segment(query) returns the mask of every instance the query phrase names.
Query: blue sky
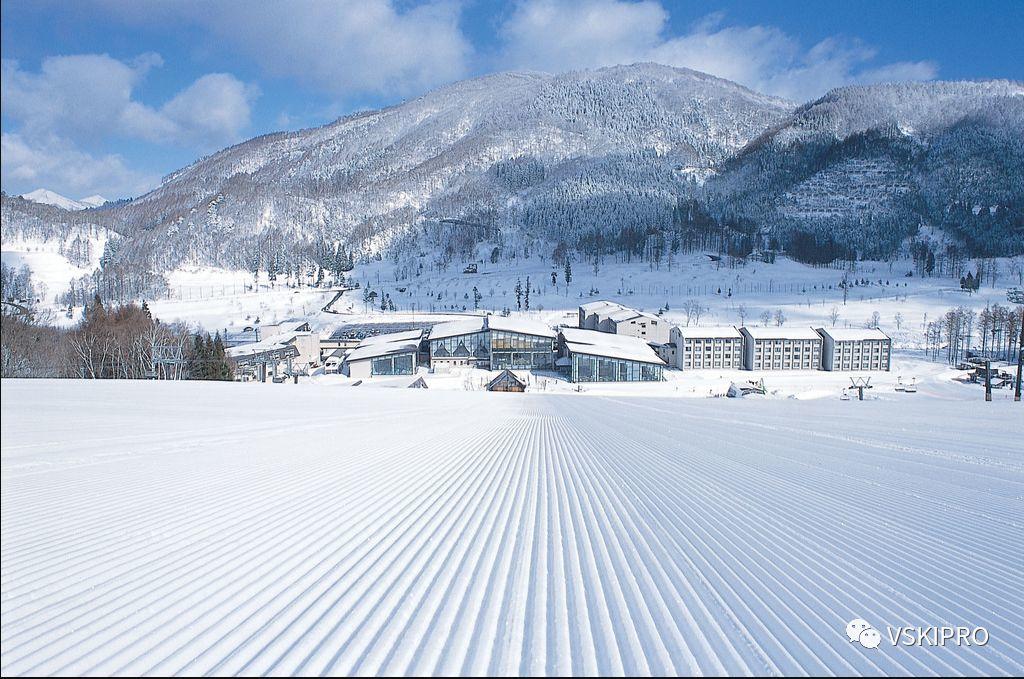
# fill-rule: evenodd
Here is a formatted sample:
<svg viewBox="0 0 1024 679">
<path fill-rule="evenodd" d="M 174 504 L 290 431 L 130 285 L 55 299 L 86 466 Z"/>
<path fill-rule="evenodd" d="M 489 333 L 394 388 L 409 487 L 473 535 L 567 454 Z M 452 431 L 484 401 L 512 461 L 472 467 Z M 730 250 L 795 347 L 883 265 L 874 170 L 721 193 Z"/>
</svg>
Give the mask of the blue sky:
<svg viewBox="0 0 1024 679">
<path fill-rule="evenodd" d="M 137 195 L 155 186 L 163 175 L 227 145 L 264 132 L 319 125 L 356 110 L 392 104 L 457 79 L 501 70 L 530 69 L 554 72 L 652 60 L 706 71 L 800 103 L 844 84 L 903 80 L 1004 78 L 1024 80 L 1024 0 L 797 2 L 793 1 L 535 0 L 496 2 L 485 0 L 305 0 L 291 3 L 254 0 L 79 0 L 75 2 L 2 0 L 2 188 L 10 194 L 46 187 L 77 199 L 97 192 L 109 198 Z"/>
</svg>

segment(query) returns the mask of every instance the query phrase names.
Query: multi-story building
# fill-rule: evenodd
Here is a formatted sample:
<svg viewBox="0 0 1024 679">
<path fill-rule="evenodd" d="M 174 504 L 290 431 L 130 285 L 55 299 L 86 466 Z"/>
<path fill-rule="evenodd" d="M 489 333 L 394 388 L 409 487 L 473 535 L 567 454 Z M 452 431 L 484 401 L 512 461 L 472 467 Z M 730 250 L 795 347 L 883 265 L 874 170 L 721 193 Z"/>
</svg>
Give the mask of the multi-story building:
<svg viewBox="0 0 1024 679">
<path fill-rule="evenodd" d="M 670 341 L 670 324 L 656 315 L 636 310 L 614 302 L 606 301 L 598 301 L 581 305 L 578 312 L 580 328 L 636 337 L 654 344 L 664 344 Z"/>
<path fill-rule="evenodd" d="M 560 355 L 559 363 L 567 369 L 568 378 L 574 382 L 653 381 L 662 381 L 665 363 L 648 343 L 638 338 L 573 328 L 562 328 L 559 338 Z"/>
<path fill-rule="evenodd" d="M 705 369 L 741 369 L 743 365 L 743 336 L 735 326 L 711 327 L 677 327 L 672 328 L 670 336 L 671 344 L 675 346 L 675 366 L 682 370 Z"/>
<path fill-rule="evenodd" d="M 829 371 L 889 371 L 891 363 L 891 338 L 878 328 L 818 328 L 817 332 L 823 337 L 822 368 Z"/>
<path fill-rule="evenodd" d="M 743 367 L 748 370 L 819 370 L 821 367 L 822 337 L 813 328 L 759 327 L 749 327 L 745 326 L 739 329 L 743 335 L 744 345 L 744 354 Z"/>
</svg>

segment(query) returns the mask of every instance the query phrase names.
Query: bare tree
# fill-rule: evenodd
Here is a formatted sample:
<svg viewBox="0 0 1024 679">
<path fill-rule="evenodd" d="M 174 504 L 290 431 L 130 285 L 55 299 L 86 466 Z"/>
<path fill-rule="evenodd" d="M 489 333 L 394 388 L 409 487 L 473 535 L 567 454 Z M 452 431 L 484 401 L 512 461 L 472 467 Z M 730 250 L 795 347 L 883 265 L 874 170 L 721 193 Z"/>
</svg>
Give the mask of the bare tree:
<svg viewBox="0 0 1024 679">
<path fill-rule="evenodd" d="M 782 309 L 776 309 L 774 316 L 775 326 L 779 327 L 783 326 L 787 319 L 784 314 Z"/>
<path fill-rule="evenodd" d="M 833 328 L 835 327 L 838 321 L 839 317 L 839 311 L 837 307 L 832 307 L 829 315 L 829 319 Z"/>
</svg>

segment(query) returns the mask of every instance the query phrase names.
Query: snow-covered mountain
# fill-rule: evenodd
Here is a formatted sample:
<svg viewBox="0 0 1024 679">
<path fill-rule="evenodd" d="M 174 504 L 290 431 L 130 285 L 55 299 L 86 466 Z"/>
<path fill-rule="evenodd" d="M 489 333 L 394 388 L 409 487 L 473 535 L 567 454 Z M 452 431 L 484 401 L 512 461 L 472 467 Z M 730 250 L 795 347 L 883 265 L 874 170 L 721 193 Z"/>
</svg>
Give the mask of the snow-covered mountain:
<svg viewBox="0 0 1024 679">
<path fill-rule="evenodd" d="M 166 244 L 172 255 L 241 263 L 247 256 L 237 244 L 257 234 L 283 242 L 322 237 L 371 253 L 383 251 L 420 227 L 424 220 L 463 219 L 503 233 L 524 229 L 574 244 L 598 222 L 609 231 L 669 220 L 680 188 L 691 183 L 691 173 L 707 171 L 794 109 L 792 104 L 705 74 L 649 64 L 563 74 L 503 73 L 455 83 L 394 107 L 354 115 L 317 129 L 268 135 L 231 147 L 170 175 L 158 189 L 116 209 L 149 250 Z"/>
<path fill-rule="evenodd" d="M 1024 84 L 1012 81 L 883 84 L 842 88 L 799 108 L 781 124 L 767 130 L 719 168 L 721 172 L 707 184 L 707 197 L 713 211 L 742 215 L 777 235 L 783 245 L 792 244 L 794 232 L 828 259 L 834 251 L 828 244 L 869 256 L 886 256 L 924 222 L 940 227 L 968 254 L 991 256 L 1024 252 Z"/>
<path fill-rule="evenodd" d="M 842 88 L 801 107 L 705 74 L 650 63 L 560 74 L 501 73 L 455 83 L 393 107 L 351 115 L 316 129 L 270 134 L 227 148 L 167 176 L 159 188 L 134 200 L 109 203 L 95 210 L 115 237 L 110 258 L 158 272 L 186 263 L 280 270 L 315 263 L 328 266 L 337 246 L 361 256 L 428 257 L 427 266 L 489 255 L 503 257 L 560 246 L 581 256 L 655 257 L 668 249 L 719 248 L 740 255 L 757 248 L 784 248 L 805 259 L 889 255 L 924 223 L 942 228 L 966 253 L 1011 254 L 1024 251 L 1024 150 L 1024 85 L 1008 81 L 898 84 Z"/>
<path fill-rule="evenodd" d="M 81 203 L 87 207 L 93 207 L 91 208 L 99 207 L 107 203 L 108 199 L 99 194 L 95 194 L 90 196 L 82 198 L 77 202 Z"/>
<path fill-rule="evenodd" d="M 49 205 L 61 208 L 65 210 L 81 210 L 90 207 L 83 202 L 72 199 L 52 191 L 44 188 L 41 188 L 21 195 L 22 198 L 37 203 Z"/>
<path fill-rule="evenodd" d="M 33 202 L 58 207 L 62 209 L 71 211 L 88 209 L 103 206 L 108 200 L 102 196 L 97 194 L 77 200 L 72 199 L 50 190 L 41 188 L 34 191 L 20 195 L 20 197 Z"/>
</svg>

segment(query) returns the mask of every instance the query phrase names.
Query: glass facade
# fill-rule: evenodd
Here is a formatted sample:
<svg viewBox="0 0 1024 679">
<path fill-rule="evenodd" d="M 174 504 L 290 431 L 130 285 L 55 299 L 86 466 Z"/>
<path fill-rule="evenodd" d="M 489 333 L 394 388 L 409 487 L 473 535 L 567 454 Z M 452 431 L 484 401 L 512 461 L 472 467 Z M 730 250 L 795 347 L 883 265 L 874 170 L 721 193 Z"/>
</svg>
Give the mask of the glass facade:
<svg viewBox="0 0 1024 679">
<path fill-rule="evenodd" d="M 464 335 L 460 335 L 430 340 L 429 345 L 431 359 L 461 359 L 466 360 L 489 361 L 490 355 L 489 347 L 490 343 L 489 332 L 484 331 Z"/>
<path fill-rule="evenodd" d="M 573 353 L 570 371 L 570 379 L 574 382 L 615 382 L 660 381 L 663 377 L 663 366 L 655 364 L 576 353 Z"/>
<path fill-rule="evenodd" d="M 520 333 L 494 330 L 429 340 L 430 360 L 456 360 L 476 362 L 489 364 L 491 369 L 553 369 L 555 353 L 555 342 L 553 338 L 536 336 Z"/>
<path fill-rule="evenodd" d="M 371 362 L 371 375 L 375 376 L 382 375 L 414 375 L 416 358 L 414 353 L 405 353 L 373 358 Z"/>
<path fill-rule="evenodd" d="M 553 365 L 555 348 L 554 339 L 520 333 L 494 330 L 491 333 L 491 369 L 552 369 Z"/>
</svg>

